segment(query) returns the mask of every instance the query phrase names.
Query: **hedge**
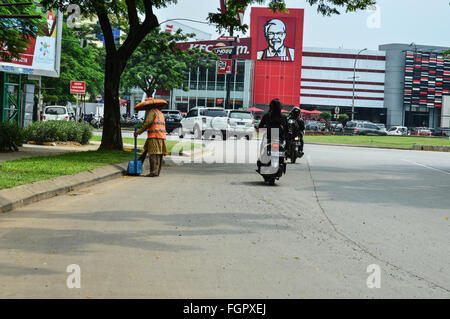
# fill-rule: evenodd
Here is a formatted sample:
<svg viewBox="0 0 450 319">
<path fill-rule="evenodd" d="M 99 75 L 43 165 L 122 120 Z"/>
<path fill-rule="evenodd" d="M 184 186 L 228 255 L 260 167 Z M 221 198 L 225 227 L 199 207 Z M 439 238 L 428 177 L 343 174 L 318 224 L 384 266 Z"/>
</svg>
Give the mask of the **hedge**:
<svg viewBox="0 0 450 319">
<path fill-rule="evenodd" d="M 14 146 L 21 146 L 25 141 L 25 134 L 24 130 L 15 123 L 5 122 L 7 123 L 0 123 L 0 150 L 8 150 Z"/>
<path fill-rule="evenodd" d="M 36 122 L 26 128 L 26 137 L 28 141 L 34 141 L 39 143 L 46 142 L 77 142 L 81 144 L 87 144 L 92 136 L 92 127 L 87 123 L 80 123 L 73 121 L 58 121 L 54 121 Z"/>
</svg>

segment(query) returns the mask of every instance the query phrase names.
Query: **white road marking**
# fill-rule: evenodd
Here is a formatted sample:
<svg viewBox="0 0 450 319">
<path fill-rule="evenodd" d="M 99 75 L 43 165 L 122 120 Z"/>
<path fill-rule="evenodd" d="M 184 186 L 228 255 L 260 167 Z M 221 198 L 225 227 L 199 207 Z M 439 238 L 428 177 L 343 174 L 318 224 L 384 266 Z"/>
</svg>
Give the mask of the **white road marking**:
<svg viewBox="0 0 450 319">
<path fill-rule="evenodd" d="M 404 161 L 415 164 L 419 166 L 420 166 L 443 173 L 450 175 L 450 172 L 449 172 L 439 169 L 429 166 L 419 163 L 405 159 L 401 159 Z"/>
</svg>

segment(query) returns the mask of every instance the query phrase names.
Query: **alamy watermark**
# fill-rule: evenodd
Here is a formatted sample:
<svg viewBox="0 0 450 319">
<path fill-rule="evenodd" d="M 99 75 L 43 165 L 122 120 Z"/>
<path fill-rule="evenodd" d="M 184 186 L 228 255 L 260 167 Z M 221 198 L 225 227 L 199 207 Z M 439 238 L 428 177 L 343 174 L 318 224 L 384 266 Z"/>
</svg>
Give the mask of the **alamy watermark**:
<svg viewBox="0 0 450 319">
<path fill-rule="evenodd" d="M 75 264 L 71 264 L 67 266 L 66 271 L 67 272 L 71 274 L 67 277 L 66 284 L 69 289 L 77 288 L 81 288 L 81 269 L 79 265 Z"/>
<path fill-rule="evenodd" d="M 366 271 L 367 273 L 371 273 L 368 277 L 366 281 L 367 287 L 370 289 L 377 288 L 381 288 L 381 269 L 379 265 L 375 264 L 372 264 L 367 267 Z"/>
<path fill-rule="evenodd" d="M 373 12 L 367 19 L 366 22 L 367 27 L 370 29 L 380 29 L 381 27 L 381 7 L 377 4 L 375 4 L 368 9 L 368 11 Z"/>
</svg>

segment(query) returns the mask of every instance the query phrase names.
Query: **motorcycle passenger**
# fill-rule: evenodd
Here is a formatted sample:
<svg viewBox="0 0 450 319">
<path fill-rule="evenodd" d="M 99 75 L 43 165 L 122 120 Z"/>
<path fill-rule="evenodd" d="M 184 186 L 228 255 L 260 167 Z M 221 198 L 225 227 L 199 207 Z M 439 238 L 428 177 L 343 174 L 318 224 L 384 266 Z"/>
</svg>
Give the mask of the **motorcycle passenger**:
<svg viewBox="0 0 450 319">
<path fill-rule="evenodd" d="M 284 142 L 286 139 L 287 121 L 285 117 L 281 113 L 282 105 L 279 99 L 275 98 L 270 102 L 269 107 L 269 112 L 264 115 L 261 120 L 256 131 L 259 132 L 259 129 L 266 129 L 261 144 L 261 148 L 260 155 L 263 150 L 265 145 L 270 143 L 272 139 L 272 130 L 278 130 L 278 135 L 280 143 Z M 262 164 L 258 158 L 258 170 Z"/>
<path fill-rule="evenodd" d="M 303 133 L 305 129 L 305 127 L 304 120 L 300 117 L 301 111 L 299 107 L 294 107 L 290 113 L 289 119 L 288 118 L 287 140 L 286 139 L 287 145 L 287 149 L 290 149 L 290 145 L 294 140 L 297 135 L 300 139 L 300 144 L 301 142 L 300 150 L 303 154 L 303 147 L 304 143 L 303 138 Z M 289 120 L 293 120 L 294 120 L 293 125 L 291 125 L 292 121 Z"/>
</svg>

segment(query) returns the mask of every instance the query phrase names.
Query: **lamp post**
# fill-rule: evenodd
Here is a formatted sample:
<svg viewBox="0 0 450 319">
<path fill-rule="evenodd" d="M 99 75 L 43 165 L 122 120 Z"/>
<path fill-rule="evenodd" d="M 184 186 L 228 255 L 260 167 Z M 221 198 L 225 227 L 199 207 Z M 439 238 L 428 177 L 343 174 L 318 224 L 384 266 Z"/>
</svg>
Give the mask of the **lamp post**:
<svg viewBox="0 0 450 319">
<path fill-rule="evenodd" d="M 364 51 L 369 50 L 366 48 L 359 51 L 355 58 L 354 65 L 353 82 L 353 87 L 352 104 L 352 114 L 351 119 L 353 122 L 354 118 L 354 114 L 355 96 L 355 90 L 356 70 L 356 66 L 359 55 Z"/>
<path fill-rule="evenodd" d="M 409 104 L 408 112 L 408 116 L 405 116 L 405 126 L 408 127 L 410 125 L 412 112 L 412 99 L 411 102 Z M 415 61 L 417 54 L 417 47 L 415 43 L 413 42 L 409 44 L 410 47 L 414 46 L 414 60 Z M 413 64 L 414 66 L 415 62 Z M 406 110 L 405 111 L 406 113 Z"/>
</svg>

